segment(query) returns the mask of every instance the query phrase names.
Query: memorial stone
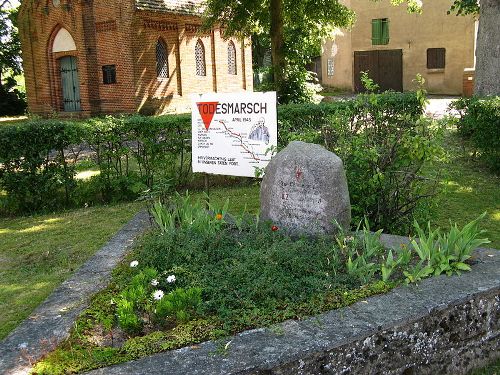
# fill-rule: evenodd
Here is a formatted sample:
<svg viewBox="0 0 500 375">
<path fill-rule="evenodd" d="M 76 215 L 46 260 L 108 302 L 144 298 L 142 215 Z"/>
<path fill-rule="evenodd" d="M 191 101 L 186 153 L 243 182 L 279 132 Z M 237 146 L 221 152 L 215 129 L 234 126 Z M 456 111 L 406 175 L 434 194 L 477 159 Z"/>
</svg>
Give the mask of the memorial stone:
<svg viewBox="0 0 500 375">
<path fill-rule="evenodd" d="M 313 235 L 334 233 L 337 229 L 335 221 L 339 223 L 343 228 L 349 229 L 351 214 L 350 202 L 346 177 L 342 161 L 338 156 L 319 145 L 297 141 L 293 141 L 284 149 L 274 156 L 266 168 L 260 191 L 261 213 L 261 219 L 269 221 L 275 226 L 293 235 Z"/>
</svg>

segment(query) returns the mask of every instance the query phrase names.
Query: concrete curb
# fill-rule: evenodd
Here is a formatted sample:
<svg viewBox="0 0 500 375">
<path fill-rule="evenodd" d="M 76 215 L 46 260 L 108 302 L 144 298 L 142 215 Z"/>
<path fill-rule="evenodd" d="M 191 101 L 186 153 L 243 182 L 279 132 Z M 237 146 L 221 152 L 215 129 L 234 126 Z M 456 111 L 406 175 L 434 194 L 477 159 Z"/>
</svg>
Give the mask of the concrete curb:
<svg viewBox="0 0 500 375">
<path fill-rule="evenodd" d="M 145 210 L 137 214 L 110 240 L 69 279 L 64 282 L 22 323 L 0 343 L 0 374 L 23 374 L 28 373 L 31 367 L 28 362 L 27 358 L 35 360 L 67 338 L 75 320 L 87 306 L 92 295 L 105 287 L 110 280 L 111 272 L 130 248 L 134 240 L 150 226 L 149 216 Z"/>
</svg>

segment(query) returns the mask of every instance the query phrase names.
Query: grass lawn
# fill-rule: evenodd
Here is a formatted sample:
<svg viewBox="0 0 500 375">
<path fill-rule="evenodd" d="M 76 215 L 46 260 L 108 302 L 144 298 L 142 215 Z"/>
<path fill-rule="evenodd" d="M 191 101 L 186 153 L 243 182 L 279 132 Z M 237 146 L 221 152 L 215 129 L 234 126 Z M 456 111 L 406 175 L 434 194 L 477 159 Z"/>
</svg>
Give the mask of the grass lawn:
<svg viewBox="0 0 500 375">
<path fill-rule="evenodd" d="M 481 227 L 487 230 L 486 236 L 491 240 L 489 247 L 500 249 L 500 176 L 496 176 L 485 168 L 483 164 L 469 155 L 462 141 L 455 131 L 451 130 L 446 133 L 445 140 L 445 147 L 450 159 L 437 167 L 441 169 L 441 186 L 443 190 L 438 199 L 438 205 L 435 212 L 435 219 L 433 223 L 444 229 L 448 228 L 450 220 L 462 226 L 480 215 L 484 210 L 488 212 L 487 217 L 481 223 Z"/>
<path fill-rule="evenodd" d="M 228 211 L 232 213 L 239 214 L 245 210 L 249 213 L 254 214 L 258 213 L 260 206 L 260 200 L 259 196 L 260 192 L 260 185 L 254 185 L 238 187 L 216 188 L 212 188 L 210 191 L 210 202 L 217 206 L 223 206 L 226 200 L 229 199 Z M 196 199 L 203 199 L 204 194 L 200 192 L 195 192 L 192 196 Z"/>
<path fill-rule="evenodd" d="M 0 126 L 5 125 L 7 125 L 18 124 L 27 120 L 27 116 L 15 116 L 11 117 L 0 117 Z"/>
<path fill-rule="evenodd" d="M 136 202 L 118 205 L 81 209 L 54 214 L 14 218 L 0 218 L 0 339 L 2 339 L 34 310 L 60 283 L 66 279 L 124 225 L 142 206 Z"/>
</svg>

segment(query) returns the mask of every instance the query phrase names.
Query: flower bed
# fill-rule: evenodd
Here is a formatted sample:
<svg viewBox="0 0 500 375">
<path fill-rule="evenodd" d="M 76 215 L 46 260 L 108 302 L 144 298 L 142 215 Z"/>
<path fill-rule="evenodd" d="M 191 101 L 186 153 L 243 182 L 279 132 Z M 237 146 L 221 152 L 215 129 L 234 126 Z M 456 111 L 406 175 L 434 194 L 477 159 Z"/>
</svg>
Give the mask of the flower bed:
<svg viewBox="0 0 500 375">
<path fill-rule="evenodd" d="M 211 208 L 211 214 L 207 214 L 201 201 L 191 206 L 189 197 L 178 196 L 167 209 L 158 203 L 152 212 L 159 229 L 145 238 L 129 257 L 116 271 L 110 287 L 95 296 L 90 307 L 78 320 L 69 339 L 34 367 L 37 374 L 78 372 L 138 358 L 154 353 L 219 338 L 254 327 L 266 326 L 289 319 L 296 319 L 352 304 L 371 295 L 386 292 L 403 281 L 415 282 L 432 274 L 453 273 L 469 269 L 466 262 L 473 249 L 488 241 L 476 238 L 482 233 L 477 228 L 478 219 L 461 230 L 455 227 L 449 234 L 420 230 L 421 240 L 394 251 L 385 249 L 380 242 L 381 231 L 372 233 L 365 227 L 354 236 L 342 233 L 334 237 L 308 238 L 290 238 L 272 223 L 261 223 L 253 217 L 243 215 L 229 220 L 224 208 Z"/>
</svg>

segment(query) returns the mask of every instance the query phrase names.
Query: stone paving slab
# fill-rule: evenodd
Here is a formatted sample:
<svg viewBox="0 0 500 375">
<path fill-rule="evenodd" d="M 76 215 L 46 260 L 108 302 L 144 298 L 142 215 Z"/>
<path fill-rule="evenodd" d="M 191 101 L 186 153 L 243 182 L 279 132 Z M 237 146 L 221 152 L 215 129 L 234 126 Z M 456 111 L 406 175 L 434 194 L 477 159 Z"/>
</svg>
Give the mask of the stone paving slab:
<svg viewBox="0 0 500 375">
<path fill-rule="evenodd" d="M 80 314 L 88 305 L 91 296 L 106 286 L 110 279 L 112 271 L 130 248 L 134 240 L 150 226 L 149 216 L 145 210 L 134 216 L 130 221 L 70 278 L 64 282 L 22 323 L 0 343 L 0 374 L 26 374 L 30 368 L 28 361 L 20 355 L 25 352 L 25 357 L 36 359 L 68 337 L 69 331 Z"/>
<path fill-rule="evenodd" d="M 460 276 L 440 276 L 426 279 L 417 285 L 399 287 L 384 295 L 372 297 L 348 307 L 332 311 L 301 321 L 287 321 L 275 327 L 250 330 L 236 335 L 220 343 L 206 342 L 196 346 L 157 354 L 134 361 L 92 371 L 87 375 L 96 375 L 167 374 L 171 375 L 200 374 L 320 374 L 339 373 L 335 371 L 328 371 L 327 366 L 323 366 L 321 372 L 309 371 L 305 368 L 318 358 L 324 360 L 324 356 L 334 356 L 336 351 L 357 341 L 366 342 L 369 337 L 386 330 L 397 332 L 396 327 L 414 326 L 428 319 L 429 314 L 437 315 L 441 311 L 469 302 L 481 294 L 485 294 L 490 298 L 498 300 L 500 295 L 500 251 L 493 249 L 478 249 L 475 254 L 475 264 L 470 272 L 464 273 Z M 493 347 L 500 356 L 499 335 L 496 331 L 485 338 L 485 344 Z M 385 235 L 384 240 L 388 245 L 397 246 L 406 241 L 401 237 Z M 497 317 L 493 325 L 498 325 L 498 311 L 490 316 Z M 431 339 L 421 345 L 432 345 Z M 227 343 L 227 350 L 221 350 Z"/>
</svg>

